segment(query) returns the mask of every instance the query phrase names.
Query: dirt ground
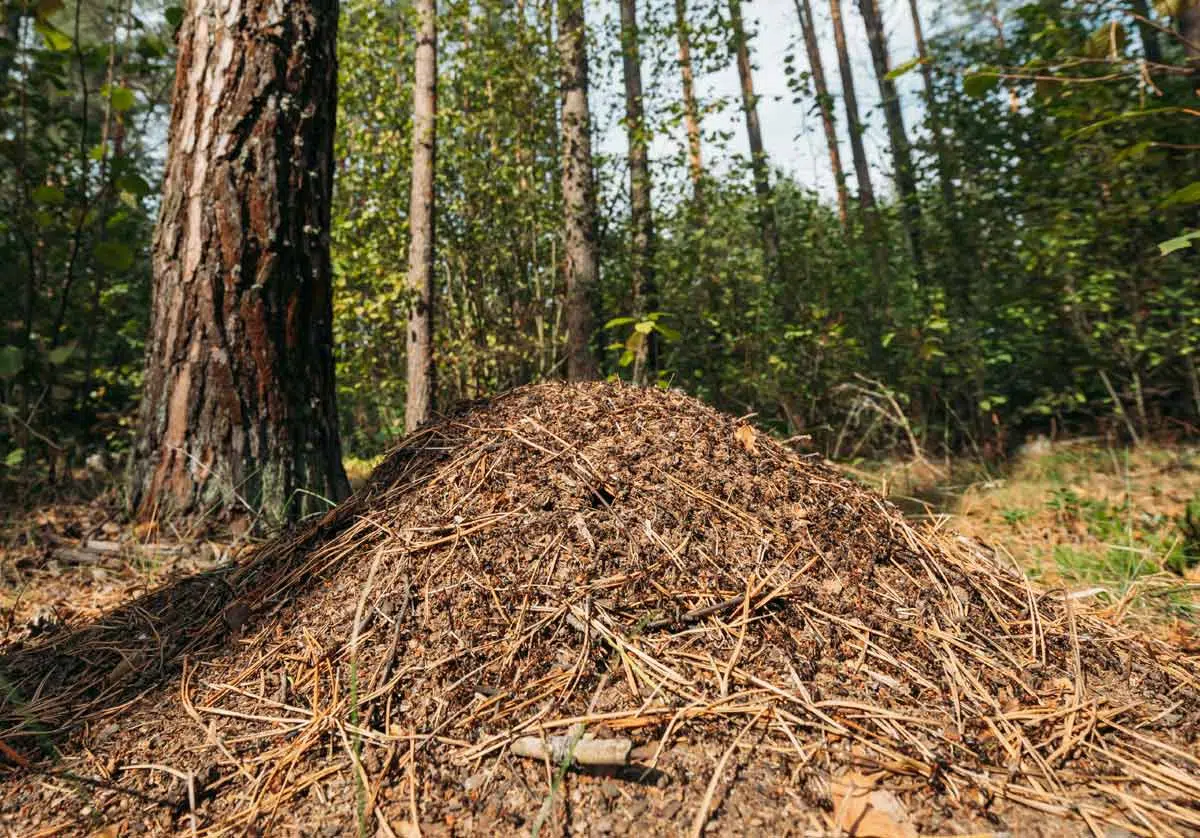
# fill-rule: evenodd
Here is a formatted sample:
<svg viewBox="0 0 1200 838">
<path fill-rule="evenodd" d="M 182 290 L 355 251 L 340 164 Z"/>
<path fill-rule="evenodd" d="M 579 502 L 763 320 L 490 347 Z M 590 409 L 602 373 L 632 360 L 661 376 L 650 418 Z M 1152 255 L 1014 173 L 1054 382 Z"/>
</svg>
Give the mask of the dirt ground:
<svg viewBox="0 0 1200 838">
<path fill-rule="evenodd" d="M 26 595 L 13 607 L 0 666 L 7 688 L 0 710 L 0 825 L 16 834 L 661 834 L 1104 834 L 1184 834 L 1200 830 L 1200 667 L 1193 651 L 1136 631 L 1082 597 L 1028 582 L 1007 557 L 938 527 L 915 527 L 879 496 L 823 464 L 677 394 L 599 384 L 529 387 L 462 412 L 405 440 L 353 499 L 318 522 L 236 555 L 206 546 L 175 549 L 161 533 L 144 533 L 168 586 L 140 597 L 151 577 L 113 573 L 107 595 L 123 603 L 95 621 L 96 600 L 76 599 L 72 585 L 96 588 L 94 567 L 63 561 L 64 549 L 105 554 L 89 532 L 58 535 L 51 520 L 13 540 Z M 59 563 L 58 588 L 39 581 L 47 562 Z M 606 765 L 579 766 L 591 752 L 605 752 Z M 146 555 L 129 543 L 117 555 Z"/>
</svg>

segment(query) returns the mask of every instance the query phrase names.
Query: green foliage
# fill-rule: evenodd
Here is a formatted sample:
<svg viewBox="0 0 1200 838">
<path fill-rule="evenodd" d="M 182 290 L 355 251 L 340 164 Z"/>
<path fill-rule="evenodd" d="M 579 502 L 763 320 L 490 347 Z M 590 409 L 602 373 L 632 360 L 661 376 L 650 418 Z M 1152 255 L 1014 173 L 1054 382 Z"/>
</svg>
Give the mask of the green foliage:
<svg viewBox="0 0 1200 838">
<path fill-rule="evenodd" d="M 149 287 L 149 249 L 162 154 L 161 142 L 173 64 L 157 8 L 137 0 L 90 0 L 68 6 L 60 2 L 21 3 L 8 0 L 0 9 L 14 39 L 0 41 L 0 222 L 0 265 L 4 265 L 2 296 L 8 308 L 0 330 L 0 454 L 10 468 L 43 468 L 64 456 L 78 463 L 91 445 L 120 446 L 140 379 Z"/>
</svg>

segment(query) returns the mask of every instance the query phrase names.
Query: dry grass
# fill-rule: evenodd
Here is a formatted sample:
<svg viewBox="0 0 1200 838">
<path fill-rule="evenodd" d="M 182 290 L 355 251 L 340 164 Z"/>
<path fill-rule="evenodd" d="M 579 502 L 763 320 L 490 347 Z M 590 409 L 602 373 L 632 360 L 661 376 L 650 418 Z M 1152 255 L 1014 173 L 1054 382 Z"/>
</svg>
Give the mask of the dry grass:
<svg viewBox="0 0 1200 838">
<path fill-rule="evenodd" d="M 914 525 L 870 492 L 679 395 L 599 385 L 529 387 L 407 438 L 355 498 L 312 526 L 263 546 L 249 561 L 165 589 L 76 632 L 8 652 L 0 662 L 9 684 L 0 711 L 9 780 L 0 786 L 0 823 L 25 835 L 44 828 L 81 833 L 113 825 L 214 836 L 255 830 L 387 834 L 522 834 L 544 808 L 553 833 L 831 834 L 862 816 L 899 834 L 1128 832 L 1142 836 L 1200 832 L 1200 668 L 1194 655 L 1124 626 L 1066 592 L 1033 584 L 1007 559 L 942 529 Z M 631 738 L 642 762 L 600 777 L 513 757 L 516 741 L 579 732 L 599 738 Z M 877 801 L 850 818 L 848 799 Z"/>
<path fill-rule="evenodd" d="M 1200 527 L 1200 448 L 1146 445 L 1136 449 L 1115 449 L 1093 441 L 1067 441 L 1020 455 L 1006 472 L 989 474 L 968 461 L 937 473 L 922 465 L 891 463 L 850 471 L 904 505 L 912 518 L 947 516 L 954 530 L 1004 552 L 1041 583 L 1081 592 L 1090 591 L 1118 617 L 1132 611 L 1136 617 L 1172 622 L 1177 633 L 1190 637 L 1200 604 L 1200 531 L 1186 524 L 1188 506 Z"/>
</svg>

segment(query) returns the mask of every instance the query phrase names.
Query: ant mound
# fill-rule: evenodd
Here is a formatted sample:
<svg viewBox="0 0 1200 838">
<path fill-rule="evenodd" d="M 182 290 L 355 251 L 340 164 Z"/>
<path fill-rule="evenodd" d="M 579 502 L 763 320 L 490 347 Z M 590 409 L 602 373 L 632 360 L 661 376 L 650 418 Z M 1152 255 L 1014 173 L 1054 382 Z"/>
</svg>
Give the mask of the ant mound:
<svg viewBox="0 0 1200 838">
<path fill-rule="evenodd" d="M 508 834 L 649 835 L 844 834 L 887 837 L 926 834 L 1178 834 L 1200 830 L 1200 669 L 1177 649 L 1107 623 L 1061 591 L 1042 591 L 982 547 L 910 525 L 878 495 L 685 396 L 610 384 L 526 387 L 463 411 L 404 439 L 357 495 L 307 530 L 272 541 L 234 571 L 125 614 L 123 649 L 110 619 L 70 654 L 61 638 L 8 656 L 10 692 L 0 710 L 9 777 L 0 788 L 0 823 L 28 836 L 37 830 L 320 835 Z M 66 731 L 54 760 L 31 757 L 35 720 L 43 731 Z M 129 701 L 112 683 L 146 669 L 161 673 Z"/>
</svg>

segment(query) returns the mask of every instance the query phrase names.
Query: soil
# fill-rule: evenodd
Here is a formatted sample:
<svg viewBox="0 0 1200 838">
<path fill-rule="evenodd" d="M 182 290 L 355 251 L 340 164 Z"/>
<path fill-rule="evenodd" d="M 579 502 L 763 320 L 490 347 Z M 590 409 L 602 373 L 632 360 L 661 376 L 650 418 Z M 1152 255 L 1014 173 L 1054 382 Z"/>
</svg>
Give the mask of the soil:
<svg viewBox="0 0 1200 838">
<path fill-rule="evenodd" d="M 279 537 L 237 564 L 187 578 L 76 628 L 10 645 L 0 658 L 0 825 L 16 834 L 377 835 L 840 834 L 1183 834 L 1200 832 L 1200 669 L 1196 656 L 1101 619 L 1064 592 L 1039 589 L 985 547 L 949 533 L 915 529 L 874 492 L 681 394 L 599 383 L 535 385 L 467 407 L 405 439 L 354 497 L 316 523 Z M 593 740 L 628 740 L 620 765 L 582 768 L 561 755 L 532 760 L 517 753 L 556 737 L 577 755 Z"/>
</svg>

